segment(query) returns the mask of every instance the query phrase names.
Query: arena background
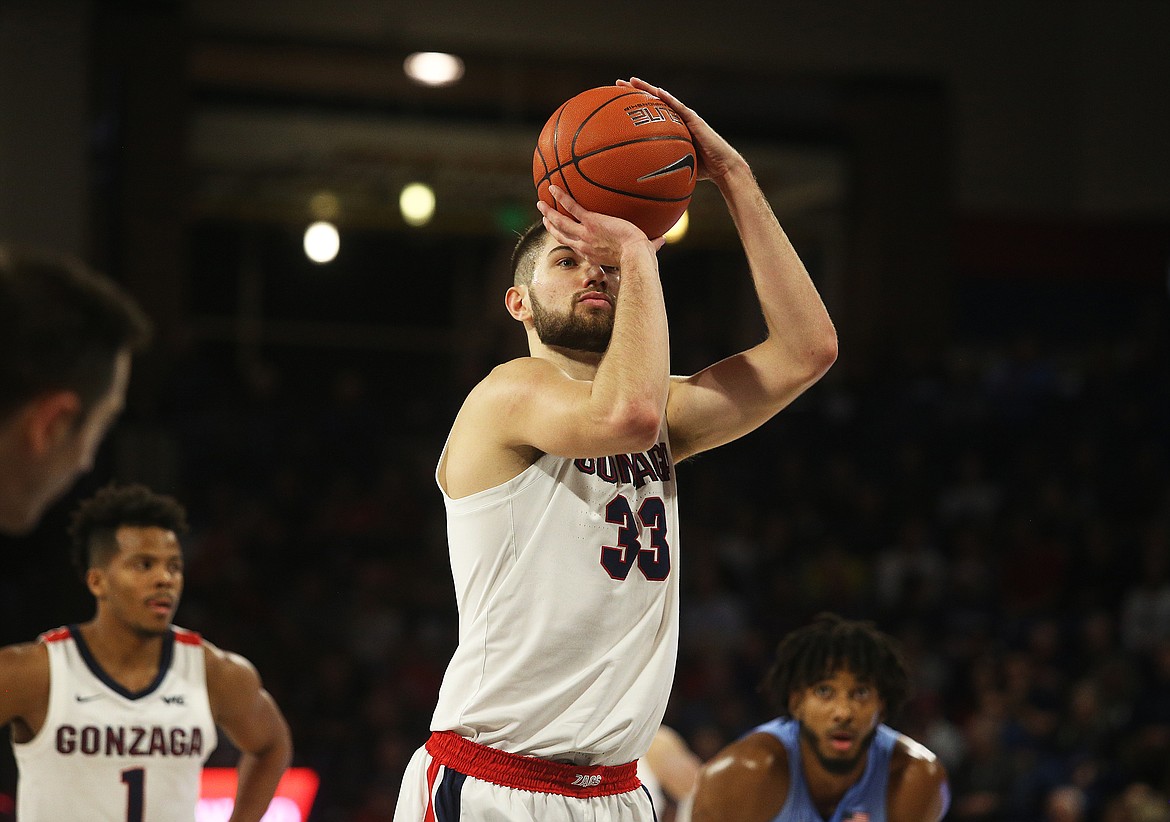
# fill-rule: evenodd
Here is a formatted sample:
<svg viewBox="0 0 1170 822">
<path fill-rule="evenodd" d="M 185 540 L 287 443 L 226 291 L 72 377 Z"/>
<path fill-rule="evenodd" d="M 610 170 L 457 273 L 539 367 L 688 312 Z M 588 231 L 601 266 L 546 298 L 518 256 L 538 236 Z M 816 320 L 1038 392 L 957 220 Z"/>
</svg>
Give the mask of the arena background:
<svg viewBox="0 0 1170 822">
<path fill-rule="evenodd" d="M 136 366 L 128 411 L 103 447 L 98 466 L 28 539 L 0 543 L 0 643 L 90 616 L 90 601 L 67 565 L 63 528 L 69 507 L 113 477 L 177 494 L 191 509 L 188 586 L 177 622 L 253 659 L 293 724 L 298 763 L 323 777 L 313 822 L 388 820 L 404 761 L 421 741 L 456 627 L 433 464 L 459 400 L 494 362 L 522 351 L 523 338 L 499 305 L 514 231 L 536 216 L 528 168 L 536 135 L 549 112 L 577 91 L 635 73 L 667 88 L 701 113 L 748 156 L 825 297 L 839 330 L 841 359 L 824 381 L 761 432 L 682 467 L 684 641 L 668 719 L 703 757 L 771 713 L 755 689 L 778 636 L 823 608 L 873 619 L 907 644 L 918 695 L 894 724 L 938 751 L 951 769 L 955 820 L 1170 820 L 1170 389 L 1167 294 L 1170 253 L 1170 4 L 1154 0 L 645 2 L 577 4 L 272 0 L 163 2 L 0 0 L 0 238 L 73 250 L 128 285 L 159 323 L 159 340 Z M 689 236 L 661 252 L 676 372 L 688 372 L 753 340 L 760 331 L 742 259 L 717 202 L 697 196 Z M 402 77 L 402 58 L 415 50 L 452 50 L 467 62 L 460 85 L 426 90 Z M 305 260 L 300 235 L 322 207 L 335 207 L 342 251 L 324 267 Z M 414 179 L 433 185 L 439 203 L 432 223 L 411 229 L 397 212 L 398 189 Z M 7 746 L 0 750 L 0 816 L 16 779 Z"/>
</svg>

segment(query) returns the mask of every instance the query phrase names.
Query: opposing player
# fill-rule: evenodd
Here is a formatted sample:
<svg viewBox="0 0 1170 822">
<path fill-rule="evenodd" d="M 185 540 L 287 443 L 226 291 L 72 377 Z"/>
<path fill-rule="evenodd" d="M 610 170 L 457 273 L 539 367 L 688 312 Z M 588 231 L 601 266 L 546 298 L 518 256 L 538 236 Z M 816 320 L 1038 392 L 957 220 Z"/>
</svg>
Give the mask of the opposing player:
<svg viewBox="0 0 1170 822">
<path fill-rule="evenodd" d="M 530 355 L 499 365 L 469 393 L 453 424 L 435 475 L 447 508 L 449 547 L 459 613 L 459 642 L 441 686 L 429 740 L 415 755 L 405 775 L 395 816 L 397 822 L 467 819 L 552 820 L 652 820 L 654 813 L 635 773 L 662 720 L 674 673 L 678 628 L 678 531 L 675 464 L 759 427 L 819 379 L 836 359 L 836 335 L 823 303 L 743 158 L 698 115 L 662 90 L 635 79 L 628 84 L 661 97 L 684 118 L 700 154 L 699 174 L 719 187 L 738 228 L 767 327 L 765 341 L 688 377 L 670 377 L 667 319 L 655 252 L 663 245 L 624 220 L 585 211 L 562 190 L 553 192 L 572 218 L 539 205 L 544 220 L 522 235 L 513 255 L 514 284 L 505 295 L 506 308 L 527 332 Z"/>
<path fill-rule="evenodd" d="M 91 467 L 99 444 L 122 408 L 129 378 L 132 353 L 144 345 L 150 333 L 150 323 L 132 299 L 109 280 L 89 270 L 73 259 L 0 246 L 0 467 L 0 533 L 19 534 L 33 529 L 48 506 L 69 489 L 76 478 Z"/>
<path fill-rule="evenodd" d="M 693 822 L 789 822 L 863 820 L 870 822 L 939 822 L 949 806 L 949 790 L 945 770 L 930 750 L 881 723 L 887 712 L 899 708 L 910 686 L 907 673 L 893 640 L 866 622 L 851 621 L 826 613 L 809 625 L 790 634 L 781 642 L 766 685 L 782 714 L 717 753 L 701 770 L 693 804 Z"/>
<path fill-rule="evenodd" d="M 192 822 L 198 800 L 202 765 L 217 745 L 217 725 L 241 752 L 238 789 L 231 822 L 254 822 L 263 816 L 292 755 L 288 725 L 250 663 L 203 640 L 198 634 L 171 625 L 183 584 L 183 562 L 178 536 L 186 528 L 186 511 L 173 499 L 135 485 L 106 487 L 76 509 L 71 527 L 75 556 L 98 606 L 93 620 L 47 632 L 36 642 L 0 648 L 0 725 L 10 724 L 18 769 L 17 814 L 21 822 L 53 822 L 82 819 L 95 822 Z"/>
</svg>

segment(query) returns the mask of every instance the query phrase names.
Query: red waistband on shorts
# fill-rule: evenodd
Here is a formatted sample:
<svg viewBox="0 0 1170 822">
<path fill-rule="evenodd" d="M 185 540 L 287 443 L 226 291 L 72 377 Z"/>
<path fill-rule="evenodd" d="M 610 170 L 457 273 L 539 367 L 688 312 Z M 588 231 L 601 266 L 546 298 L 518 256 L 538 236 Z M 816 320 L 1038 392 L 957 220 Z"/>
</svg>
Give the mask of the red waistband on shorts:
<svg viewBox="0 0 1170 822">
<path fill-rule="evenodd" d="M 630 792 L 640 787 L 636 761 L 615 766 L 578 766 L 510 753 L 472 742 L 451 731 L 432 732 L 425 746 L 435 761 L 474 778 L 515 789 L 577 797 L 598 797 Z"/>
</svg>

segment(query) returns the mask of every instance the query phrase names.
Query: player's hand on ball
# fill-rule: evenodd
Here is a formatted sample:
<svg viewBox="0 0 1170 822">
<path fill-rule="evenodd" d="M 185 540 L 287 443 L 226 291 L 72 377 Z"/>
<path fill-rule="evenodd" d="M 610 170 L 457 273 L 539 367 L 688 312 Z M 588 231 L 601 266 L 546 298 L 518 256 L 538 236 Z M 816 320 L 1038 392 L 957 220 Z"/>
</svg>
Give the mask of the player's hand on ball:
<svg viewBox="0 0 1170 822">
<path fill-rule="evenodd" d="M 620 263 L 622 246 L 632 242 L 644 242 L 648 240 L 644 232 L 632 223 L 619 218 L 587 210 L 574 200 L 568 193 L 556 186 L 550 186 L 550 192 L 562 210 L 568 212 L 568 216 L 538 200 L 537 206 L 543 218 L 544 225 L 557 242 L 567 246 L 588 261 L 597 265 L 616 266 Z M 661 248 L 665 241 L 662 237 L 650 240 L 655 251 Z"/>
<path fill-rule="evenodd" d="M 744 158 L 721 136 L 710 127 L 703 118 L 672 95 L 661 88 L 650 84 L 636 77 L 632 77 L 628 80 L 618 80 L 616 85 L 627 86 L 653 95 L 664 101 L 680 116 L 690 132 L 693 139 L 698 160 L 697 178 L 717 181 L 725 176 L 734 165 L 746 164 Z"/>
</svg>

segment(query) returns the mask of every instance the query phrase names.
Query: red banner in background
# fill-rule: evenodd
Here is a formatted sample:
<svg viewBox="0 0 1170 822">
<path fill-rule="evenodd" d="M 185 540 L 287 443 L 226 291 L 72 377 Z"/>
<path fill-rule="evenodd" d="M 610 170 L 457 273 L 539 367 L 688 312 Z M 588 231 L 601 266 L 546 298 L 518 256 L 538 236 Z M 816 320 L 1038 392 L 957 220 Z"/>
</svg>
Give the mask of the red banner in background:
<svg viewBox="0 0 1170 822">
<path fill-rule="evenodd" d="M 319 786 L 319 778 L 316 772 L 309 768 L 290 768 L 284 773 L 262 822 L 303 822 L 307 819 Z M 233 768 L 213 768 L 203 769 L 200 798 L 196 812 L 196 822 L 226 822 L 232 811 L 237 784 L 237 771 Z"/>
</svg>

